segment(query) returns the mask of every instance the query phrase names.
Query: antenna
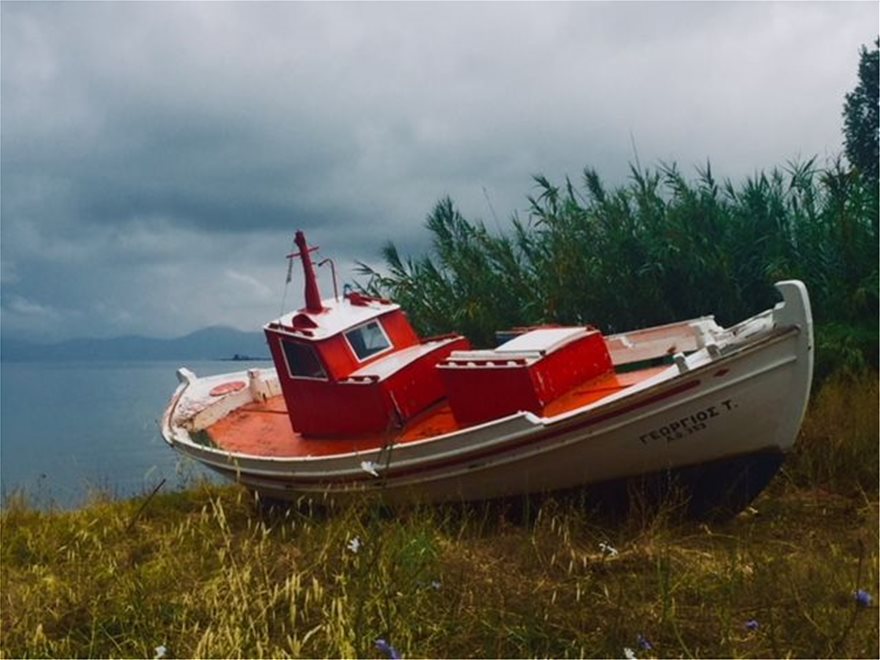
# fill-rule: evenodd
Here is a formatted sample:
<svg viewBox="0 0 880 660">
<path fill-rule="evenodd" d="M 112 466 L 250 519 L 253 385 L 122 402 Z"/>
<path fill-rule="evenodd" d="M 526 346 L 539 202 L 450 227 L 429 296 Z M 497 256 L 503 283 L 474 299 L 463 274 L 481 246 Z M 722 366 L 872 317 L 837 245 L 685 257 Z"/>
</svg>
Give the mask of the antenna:
<svg viewBox="0 0 880 660">
<path fill-rule="evenodd" d="M 338 286 L 337 282 L 335 264 L 332 259 L 328 257 L 319 262 L 317 265 L 319 268 L 323 266 L 328 263 L 330 264 L 334 290 L 334 297 L 337 302 L 339 301 Z"/>
</svg>

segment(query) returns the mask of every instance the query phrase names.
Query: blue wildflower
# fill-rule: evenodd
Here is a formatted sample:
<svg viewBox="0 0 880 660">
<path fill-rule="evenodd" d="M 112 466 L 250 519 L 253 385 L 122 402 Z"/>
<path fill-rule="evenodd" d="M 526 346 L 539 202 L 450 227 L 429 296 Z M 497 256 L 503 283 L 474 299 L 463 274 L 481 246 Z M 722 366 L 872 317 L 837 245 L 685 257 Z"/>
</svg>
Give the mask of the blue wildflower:
<svg viewBox="0 0 880 660">
<path fill-rule="evenodd" d="M 759 623 L 754 619 L 749 619 L 745 624 L 746 629 L 752 632 L 757 631 L 759 627 Z"/>
<path fill-rule="evenodd" d="M 637 642 L 641 649 L 648 651 L 652 650 L 653 646 L 649 640 L 640 633 L 637 636 Z"/>
<path fill-rule="evenodd" d="M 864 607 L 869 607 L 872 603 L 872 596 L 867 592 L 861 589 L 860 589 L 853 595 L 858 605 Z"/>
<path fill-rule="evenodd" d="M 375 642 L 375 646 L 377 650 L 384 654 L 391 660 L 400 660 L 401 656 L 394 647 L 389 644 L 386 640 L 382 639 L 377 639 Z"/>
</svg>

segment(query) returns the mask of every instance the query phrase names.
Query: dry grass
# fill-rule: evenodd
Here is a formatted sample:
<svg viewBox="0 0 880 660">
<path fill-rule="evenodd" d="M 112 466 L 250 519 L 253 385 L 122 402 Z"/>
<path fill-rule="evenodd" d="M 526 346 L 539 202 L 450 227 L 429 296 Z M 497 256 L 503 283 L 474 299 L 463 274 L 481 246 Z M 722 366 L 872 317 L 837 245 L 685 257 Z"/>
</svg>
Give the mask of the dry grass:
<svg viewBox="0 0 880 660">
<path fill-rule="evenodd" d="M 787 473 L 800 485 L 829 488 L 837 492 L 852 493 L 862 491 L 877 494 L 878 464 L 880 431 L 878 427 L 878 402 L 880 395 L 877 374 L 868 372 L 853 376 L 839 376 L 830 380 L 818 393 L 811 402 L 809 413 L 806 417 L 793 455 L 787 463 Z"/>
<path fill-rule="evenodd" d="M 413 509 L 390 516 L 368 501 L 331 513 L 294 509 L 266 512 L 239 488 L 199 485 L 188 492 L 158 495 L 137 516 L 141 501 L 98 501 L 76 512 L 38 512 L 21 499 L 7 502 L 0 521 L 2 536 L 1 656 L 6 657 L 154 657 L 156 646 L 165 646 L 169 656 L 228 657 L 379 657 L 373 641 L 387 638 L 405 657 L 621 657 L 628 646 L 640 657 L 879 657 L 877 606 L 859 607 L 852 595 L 860 587 L 878 597 L 878 517 L 876 467 L 854 480 L 873 479 L 874 488 L 848 488 L 844 470 L 865 463 L 865 454 L 839 461 L 831 472 L 809 471 L 823 460 L 805 454 L 824 451 L 823 432 L 841 427 L 834 419 L 843 401 L 873 415 L 876 453 L 876 376 L 873 409 L 851 382 L 833 385 L 849 392 L 820 393 L 810 412 L 798 458 L 749 511 L 722 525 L 678 521 L 668 509 L 652 515 L 635 514 L 615 527 L 600 521 L 569 500 L 549 499 L 535 505 L 525 522 L 516 507 L 494 504 Z M 652 651 L 639 647 L 637 635 L 650 639 Z M 842 442 L 836 452 L 856 451 Z M 745 627 L 754 618 L 757 631 Z"/>
</svg>

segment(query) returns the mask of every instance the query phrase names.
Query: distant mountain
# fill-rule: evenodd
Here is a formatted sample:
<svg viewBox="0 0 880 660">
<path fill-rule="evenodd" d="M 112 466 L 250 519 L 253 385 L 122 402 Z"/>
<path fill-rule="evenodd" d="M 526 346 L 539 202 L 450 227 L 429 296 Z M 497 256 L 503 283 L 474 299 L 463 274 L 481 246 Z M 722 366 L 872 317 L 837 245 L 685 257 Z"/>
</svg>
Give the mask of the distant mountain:
<svg viewBox="0 0 880 660">
<path fill-rule="evenodd" d="M 262 332 L 244 332 L 226 327 L 216 326 L 199 330 L 182 337 L 171 339 L 161 339 L 136 336 L 128 336 L 104 339 L 83 338 L 48 344 L 35 343 L 0 336 L 0 361 L 71 361 L 94 360 L 114 361 L 131 360 L 208 360 L 258 358 L 268 358 L 269 350 Z"/>
</svg>

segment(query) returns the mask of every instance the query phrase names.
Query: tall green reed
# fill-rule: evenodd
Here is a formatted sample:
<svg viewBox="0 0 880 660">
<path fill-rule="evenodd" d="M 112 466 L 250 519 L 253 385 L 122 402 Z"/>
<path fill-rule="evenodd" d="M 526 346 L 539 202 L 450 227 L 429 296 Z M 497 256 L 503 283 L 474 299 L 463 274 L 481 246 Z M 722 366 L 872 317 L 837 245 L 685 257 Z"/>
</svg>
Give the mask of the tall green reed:
<svg viewBox="0 0 880 660">
<path fill-rule="evenodd" d="M 543 323 L 592 323 L 609 332 L 715 313 L 721 323 L 730 323 L 773 305 L 777 299 L 772 283 L 785 278 L 803 279 L 810 290 L 819 338 L 819 376 L 824 376 L 842 366 L 855 371 L 877 363 L 878 265 L 878 198 L 876 187 L 838 161 L 821 170 L 812 159 L 752 175 L 740 183 L 716 180 L 709 163 L 690 181 L 672 164 L 650 169 L 632 167 L 627 184 L 609 189 L 594 169 L 584 170 L 580 187 L 567 178 L 557 186 L 541 175 L 534 178 L 538 193 L 528 196 L 528 217 L 513 217 L 508 232 L 490 232 L 482 222 L 464 218 L 449 198 L 440 199 L 426 221 L 433 240 L 429 255 L 403 258 L 391 242 L 384 249 L 385 273 L 362 265 L 368 291 L 391 296 L 406 308 L 419 329 L 430 334 L 459 330 L 479 345 L 491 345 L 496 329 Z"/>
</svg>

